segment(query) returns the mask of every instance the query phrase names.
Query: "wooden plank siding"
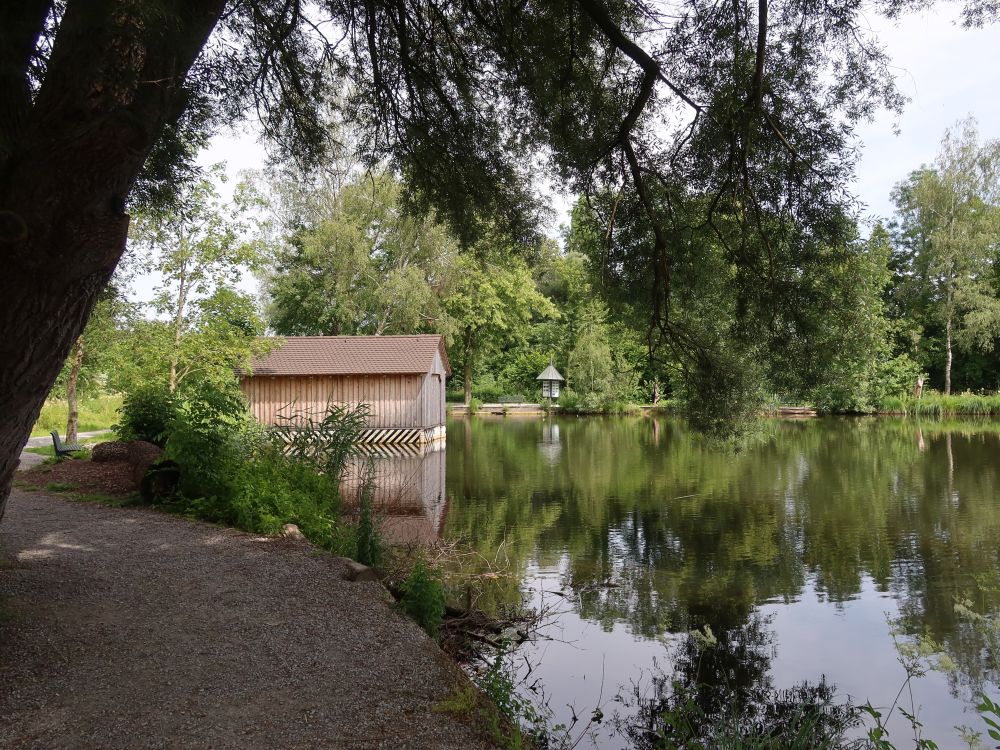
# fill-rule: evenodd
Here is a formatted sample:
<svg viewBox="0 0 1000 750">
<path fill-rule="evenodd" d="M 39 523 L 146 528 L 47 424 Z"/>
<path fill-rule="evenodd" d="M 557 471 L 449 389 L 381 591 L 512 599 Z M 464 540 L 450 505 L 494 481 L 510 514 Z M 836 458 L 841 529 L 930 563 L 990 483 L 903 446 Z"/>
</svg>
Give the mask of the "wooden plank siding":
<svg viewBox="0 0 1000 750">
<path fill-rule="evenodd" d="M 427 422 L 429 410 L 425 405 L 425 376 L 417 374 L 405 375 L 272 376 L 245 377 L 241 381 L 241 389 L 247 398 L 253 415 L 264 424 L 273 425 L 281 421 L 279 417 L 300 414 L 310 414 L 318 418 L 326 412 L 329 403 L 354 407 L 363 403 L 369 405 L 368 428 L 423 428 L 443 424 L 443 415 L 440 422 Z"/>
<path fill-rule="evenodd" d="M 427 375 L 422 378 L 420 399 L 422 411 L 422 427 L 429 428 L 444 424 L 446 420 L 445 411 L 445 383 L 446 373 L 442 359 L 439 354 L 435 356 L 433 369 Z"/>
</svg>

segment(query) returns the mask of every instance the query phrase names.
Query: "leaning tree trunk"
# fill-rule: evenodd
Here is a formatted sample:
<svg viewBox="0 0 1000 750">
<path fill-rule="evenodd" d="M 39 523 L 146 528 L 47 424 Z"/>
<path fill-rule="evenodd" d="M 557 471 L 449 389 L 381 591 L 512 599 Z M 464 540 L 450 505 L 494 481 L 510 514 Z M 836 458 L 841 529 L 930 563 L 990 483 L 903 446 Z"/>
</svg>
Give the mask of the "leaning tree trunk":
<svg viewBox="0 0 1000 750">
<path fill-rule="evenodd" d="M 109 0 L 68 0 L 40 86 L 34 94 L 27 83 L 35 46 L 51 4 L 43 0 L 0 4 L 0 27 L 4 32 L 0 53 L 0 256 L 5 264 L 0 279 L 0 509 L 1 519 L 19 456 L 47 394 L 125 248 L 129 219 L 124 209 L 128 193 L 166 122 L 179 116 L 183 105 L 181 83 L 222 12 L 223 0 L 164 0 L 157 10 L 171 15 L 171 23 L 149 23 L 146 5 Z"/>
<path fill-rule="evenodd" d="M 78 441 L 78 423 L 79 419 L 77 387 L 84 357 L 85 345 L 82 333 L 76 340 L 74 345 L 71 368 L 66 381 L 66 390 L 68 413 L 65 434 L 67 443 L 74 444 Z"/>
</svg>

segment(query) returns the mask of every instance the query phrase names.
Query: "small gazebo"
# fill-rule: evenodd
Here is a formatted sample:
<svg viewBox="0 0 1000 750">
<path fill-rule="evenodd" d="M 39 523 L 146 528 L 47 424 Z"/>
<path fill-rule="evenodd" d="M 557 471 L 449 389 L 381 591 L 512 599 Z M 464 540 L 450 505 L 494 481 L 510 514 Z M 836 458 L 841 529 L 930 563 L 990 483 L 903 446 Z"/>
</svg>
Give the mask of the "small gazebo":
<svg viewBox="0 0 1000 750">
<path fill-rule="evenodd" d="M 560 383 L 564 382 L 565 378 L 559 373 L 551 362 L 541 374 L 536 378 L 542 382 L 542 396 L 551 399 L 559 397 L 560 389 Z"/>
</svg>

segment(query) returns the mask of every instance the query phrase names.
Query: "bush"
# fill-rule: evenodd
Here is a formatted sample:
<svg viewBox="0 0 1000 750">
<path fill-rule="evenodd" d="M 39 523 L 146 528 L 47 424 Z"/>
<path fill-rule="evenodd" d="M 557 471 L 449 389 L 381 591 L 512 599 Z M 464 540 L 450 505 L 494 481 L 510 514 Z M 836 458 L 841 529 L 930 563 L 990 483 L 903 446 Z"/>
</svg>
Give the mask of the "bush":
<svg viewBox="0 0 1000 750">
<path fill-rule="evenodd" d="M 165 445 L 167 457 L 177 462 L 181 467 L 180 492 L 188 498 L 217 497 L 223 501 L 238 494 L 238 478 L 247 460 L 263 441 L 263 430 L 254 422 L 247 409 L 242 394 L 235 382 L 222 384 L 211 381 L 187 383 L 176 408 L 175 417 L 168 430 L 169 434 Z"/>
<path fill-rule="evenodd" d="M 283 452 L 290 457 L 313 464 L 317 469 L 332 476 L 340 477 L 345 469 L 346 463 L 366 426 L 368 415 L 368 404 L 362 404 L 354 408 L 330 404 L 322 419 L 316 419 L 310 414 L 295 414 L 282 417 L 283 423 L 271 429 L 272 435 L 283 448 Z"/>
<path fill-rule="evenodd" d="M 180 497 L 174 507 L 187 515 L 263 534 L 279 534 L 285 524 L 294 523 L 311 542 L 326 549 L 343 551 L 347 535 L 340 521 L 339 471 L 351 446 L 335 440 L 348 434 L 336 426 L 341 412 L 320 421 L 315 435 L 306 427 L 290 444 L 283 430 L 268 432 L 251 417 L 236 383 L 201 382 L 187 384 L 168 435 L 166 455 L 180 466 Z"/>
<path fill-rule="evenodd" d="M 557 401 L 560 408 L 561 409 L 568 412 L 575 412 L 580 406 L 580 397 L 572 390 L 567 388 L 562 390 Z"/>
<path fill-rule="evenodd" d="M 401 602 L 402 609 L 409 615 L 432 637 L 437 638 L 445 610 L 445 598 L 443 586 L 437 576 L 432 573 L 422 561 L 418 560 L 403 586 L 404 593 Z"/>
<path fill-rule="evenodd" d="M 378 532 L 374 526 L 372 508 L 373 481 L 368 477 L 363 484 L 360 496 L 359 511 L 359 521 L 356 533 L 356 548 L 355 559 L 364 565 L 373 566 L 378 564 L 381 559 L 381 545 Z"/>
<path fill-rule="evenodd" d="M 171 427 L 177 416 L 177 406 L 173 395 L 161 387 L 149 386 L 134 391 L 126 395 L 119 410 L 119 422 L 112 427 L 122 440 L 144 440 L 161 447 L 165 446 Z"/>
</svg>

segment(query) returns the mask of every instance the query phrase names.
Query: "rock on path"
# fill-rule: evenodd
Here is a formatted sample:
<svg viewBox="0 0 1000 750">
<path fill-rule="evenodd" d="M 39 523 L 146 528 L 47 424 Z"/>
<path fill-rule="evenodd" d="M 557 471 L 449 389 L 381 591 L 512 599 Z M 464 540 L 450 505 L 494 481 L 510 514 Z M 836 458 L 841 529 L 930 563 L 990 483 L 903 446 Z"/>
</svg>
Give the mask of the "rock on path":
<svg viewBox="0 0 1000 750">
<path fill-rule="evenodd" d="M 392 609 L 380 584 L 344 582 L 340 560 L 315 553 L 306 543 L 262 538 L 141 509 L 112 509 L 14 489 L 0 531 L 0 748 L 401 748 L 466 749 L 487 748 L 475 732 L 450 715 L 434 711 L 434 705 L 465 680 L 456 667 L 416 625 Z"/>
</svg>

